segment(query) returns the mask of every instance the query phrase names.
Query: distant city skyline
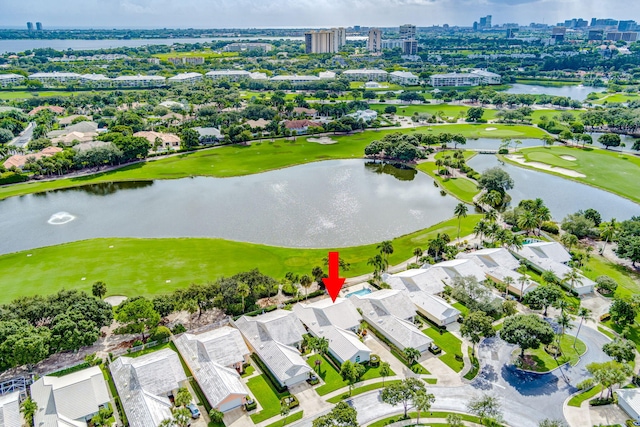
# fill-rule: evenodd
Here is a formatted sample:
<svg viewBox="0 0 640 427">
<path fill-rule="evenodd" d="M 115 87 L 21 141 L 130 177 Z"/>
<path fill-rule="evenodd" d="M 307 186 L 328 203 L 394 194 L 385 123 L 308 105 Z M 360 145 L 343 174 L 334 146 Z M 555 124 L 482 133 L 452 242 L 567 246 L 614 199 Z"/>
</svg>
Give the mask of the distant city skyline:
<svg viewBox="0 0 640 427">
<path fill-rule="evenodd" d="M 589 20 L 593 17 L 604 18 L 640 20 L 640 4 L 626 0 L 383 0 L 326 0 L 319 2 L 312 0 L 66 0 L 57 3 L 47 0 L 3 0 L 0 5 L 0 28 L 26 28 L 26 22 L 42 22 L 46 29 L 61 28 L 300 28 L 323 28 L 337 26 L 393 27 L 409 23 L 419 27 L 435 25 L 470 26 L 482 16 L 492 15 L 494 25 L 514 22 L 524 25 L 534 22 L 552 25 L 574 17 Z"/>
</svg>

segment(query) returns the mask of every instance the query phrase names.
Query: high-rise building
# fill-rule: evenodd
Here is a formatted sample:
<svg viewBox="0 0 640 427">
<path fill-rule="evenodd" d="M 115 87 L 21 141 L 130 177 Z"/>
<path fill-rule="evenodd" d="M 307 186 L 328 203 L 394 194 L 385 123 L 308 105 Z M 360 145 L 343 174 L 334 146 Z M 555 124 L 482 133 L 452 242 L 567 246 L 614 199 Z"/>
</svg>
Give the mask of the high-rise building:
<svg viewBox="0 0 640 427">
<path fill-rule="evenodd" d="M 43 27 L 41 22 L 36 22 L 36 30 L 39 31 L 43 30 Z"/>
<path fill-rule="evenodd" d="M 603 31 L 604 30 L 589 30 L 588 33 L 588 40 L 591 41 L 597 41 L 601 42 L 602 41 L 604 36 Z"/>
<path fill-rule="evenodd" d="M 368 40 L 367 47 L 369 52 L 382 52 L 382 31 L 378 28 L 370 28 L 368 35 Z"/>
<path fill-rule="evenodd" d="M 27 27 L 28 31 L 33 31 L 33 23 L 31 22 L 27 22 Z"/>
<path fill-rule="evenodd" d="M 631 20 L 626 20 L 624 21 L 619 21 L 618 26 L 618 31 L 624 32 L 627 31 L 635 31 L 638 29 L 637 24 L 635 21 Z"/>
<path fill-rule="evenodd" d="M 484 29 L 490 29 L 492 26 L 492 15 L 488 15 L 484 17 L 481 17 L 477 27 L 477 29 L 481 30 Z"/>
<path fill-rule="evenodd" d="M 403 40 L 402 51 L 403 51 L 403 55 L 416 55 L 418 51 L 418 44 L 416 40 L 414 39 L 406 39 L 408 40 Z"/>
<path fill-rule="evenodd" d="M 340 48 L 346 44 L 346 30 L 342 27 L 338 28 L 334 28 L 330 30 L 312 31 L 305 33 L 305 53 L 335 53 L 339 52 Z"/>
<path fill-rule="evenodd" d="M 400 38 L 404 40 L 409 39 L 415 39 L 416 37 L 416 26 L 411 24 L 404 24 L 406 25 L 401 25 L 399 28 L 399 34 Z"/>
</svg>

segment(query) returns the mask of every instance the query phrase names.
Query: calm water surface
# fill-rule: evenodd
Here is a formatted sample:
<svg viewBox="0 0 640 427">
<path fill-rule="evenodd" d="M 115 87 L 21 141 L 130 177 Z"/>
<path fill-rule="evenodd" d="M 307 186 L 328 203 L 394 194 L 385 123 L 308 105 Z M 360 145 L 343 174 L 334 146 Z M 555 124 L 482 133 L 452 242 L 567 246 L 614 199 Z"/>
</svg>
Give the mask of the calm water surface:
<svg viewBox="0 0 640 427">
<path fill-rule="evenodd" d="M 607 89 L 603 87 L 582 86 L 576 85 L 571 85 L 556 87 L 550 87 L 538 85 L 518 84 L 511 84 L 511 87 L 505 91 L 505 93 L 518 94 L 527 94 L 540 95 L 544 94 L 554 96 L 568 97 L 580 101 L 584 101 L 590 92 L 603 92 Z"/>
<path fill-rule="evenodd" d="M 560 221 L 567 215 L 576 211 L 591 208 L 598 210 L 601 214 L 604 220 L 609 220 L 613 217 L 619 220 L 629 219 L 632 215 L 640 215 L 640 205 L 612 193 L 566 179 L 545 173 L 523 168 L 502 162 L 494 155 L 477 155 L 468 161 L 468 165 L 481 173 L 488 168 L 499 166 L 509 173 L 514 182 L 514 189 L 508 191 L 512 198 L 512 205 L 516 205 L 520 200 L 527 199 L 542 198 L 550 210 L 554 220 Z"/>
<path fill-rule="evenodd" d="M 0 249 L 3 253 L 97 237 L 212 237 L 290 247 L 340 247 L 373 243 L 425 228 L 451 217 L 457 200 L 449 196 L 442 197 L 429 176 L 415 171 L 368 165 L 362 159 L 318 162 L 260 174 L 231 178 L 214 178 L 204 177 L 131 183 L 101 184 L 11 198 L 0 202 L 0 228 L 3 232 Z"/>
</svg>

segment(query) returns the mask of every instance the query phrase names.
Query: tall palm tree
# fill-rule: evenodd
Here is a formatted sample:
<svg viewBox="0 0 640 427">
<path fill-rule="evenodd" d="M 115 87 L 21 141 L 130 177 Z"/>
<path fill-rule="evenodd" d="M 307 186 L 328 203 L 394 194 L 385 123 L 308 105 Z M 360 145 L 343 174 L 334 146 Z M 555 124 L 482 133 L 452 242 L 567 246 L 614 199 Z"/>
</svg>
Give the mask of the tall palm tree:
<svg viewBox="0 0 640 427">
<path fill-rule="evenodd" d="M 580 319 L 579 327 L 578 328 L 574 341 L 573 345 L 574 349 L 575 349 L 579 333 L 582 325 L 584 321 L 594 320 L 593 319 L 591 310 L 585 307 L 580 307 L 580 308 L 577 313 L 577 315 Z"/>
<path fill-rule="evenodd" d="M 515 282 L 515 280 L 510 276 L 506 276 L 502 281 L 506 288 L 507 293 L 509 288 L 509 287 L 513 285 Z"/>
<path fill-rule="evenodd" d="M 568 233 L 564 233 L 566 234 L 563 234 L 560 240 L 563 245 L 567 246 L 568 251 L 570 252 L 572 247 L 578 243 L 578 239 L 574 234 Z"/>
<path fill-rule="evenodd" d="M 573 326 L 571 322 L 572 320 L 572 316 L 567 313 L 563 311 L 560 315 L 556 317 L 556 321 L 561 328 L 561 331 L 559 337 L 558 344 L 558 348 L 560 348 L 560 341 L 564 335 L 566 330 L 573 328 Z"/>
<path fill-rule="evenodd" d="M 416 265 L 418 262 L 418 258 L 422 255 L 424 251 L 422 248 L 418 247 L 415 247 L 413 251 L 413 255 L 416 256 Z"/>
<path fill-rule="evenodd" d="M 476 238 L 478 238 L 482 241 L 485 234 L 487 233 L 488 229 L 488 225 L 486 221 L 482 220 L 475 225 L 473 230 L 475 234 Z"/>
<path fill-rule="evenodd" d="M 582 285 L 583 283 L 582 277 L 578 269 L 574 267 L 568 272 L 564 275 L 563 280 L 564 283 L 569 283 L 572 290 L 574 288 L 576 284 Z"/>
<path fill-rule="evenodd" d="M 305 290 L 305 299 L 307 299 L 308 293 L 308 288 L 312 285 L 313 281 L 309 275 L 305 274 L 300 277 L 300 284 Z"/>
<path fill-rule="evenodd" d="M 249 296 L 250 294 L 250 289 L 247 283 L 242 282 L 238 284 L 237 289 L 238 295 L 240 295 L 242 299 L 242 310 L 244 313 L 245 309 L 245 298 Z"/>
<path fill-rule="evenodd" d="M 435 400 L 435 396 L 433 394 L 427 393 L 424 391 L 419 391 L 415 393 L 415 394 L 412 400 L 415 408 L 417 411 L 417 420 L 416 425 L 421 425 L 419 420 L 421 412 L 425 412 L 430 409 L 432 404 Z"/>
<path fill-rule="evenodd" d="M 518 281 L 520 285 L 520 290 L 519 301 L 522 301 L 523 297 L 524 286 L 529 282 L 529 278 L 526 275 L 522 274 L 518 279 Z"/>
<path fill-rule="evenodd" d="M 559 282 L 560 281 L 556 274 L 551 270 L 546 270 L 541 274 L 541 278 L 545 283 L 550 284 L 555 284 Z"/>
<path fill-rule="evenodd" d="M 497 219 L 497 212 L 494 210 L 490 210 L 486 212 L 485 211 L 484 218 L 490 223 L 494 223 Z"/>
<path fill-rule="evenodd" d="M 377 247 L 377 248 L 383 256 L 385 261 L 385 263 L 388 267 L 388 256 L 394 252 L 394 249 L 391 241 L 387 240 L 380 243 Z"/>
<path fill-rule="evenodd" d="M 376 254 L 375 256 L 368 259 L 367 264 L 368 265 L 372 266 L 374 269 L 373 273 L 375 281 L 376 279 L 377 281 L 380 277 L 380 272 L 384 271 L 385 267 L 385 263 L 384 259 L 381 254 Z"/>
<path fill-rule="evenodd" d="M 517 220 L 517 224 L 519 228 L 526 230 L 528 234 L 537 227 L 539 222 L 537 217 L 536 217 L 535 213 L 527 210 L 522 213 L 522 214 L 518 216 Z"/>
<path fill-rule="evenodd" d="M 603 254 L 607 244 L 609 240 L 612 240 L 617 230 L 617 223 L 615 218 L 612 218 L 610 222 L 605 225 L 601 233 L 601 237 L 605 237 L 605 242 L 603 246 L 600 251 L 600 254 Z"/>
<path fill-rule="evenodd" d="M 457 238 L 459 241 L 460 237 L 461 220 L 463 217 L 467 217 L 468 207 L 463 203 L 458 203 L 454 209 L 454 215 L 457 216 L 458 220 L 458 229 Z"/>
</svg>

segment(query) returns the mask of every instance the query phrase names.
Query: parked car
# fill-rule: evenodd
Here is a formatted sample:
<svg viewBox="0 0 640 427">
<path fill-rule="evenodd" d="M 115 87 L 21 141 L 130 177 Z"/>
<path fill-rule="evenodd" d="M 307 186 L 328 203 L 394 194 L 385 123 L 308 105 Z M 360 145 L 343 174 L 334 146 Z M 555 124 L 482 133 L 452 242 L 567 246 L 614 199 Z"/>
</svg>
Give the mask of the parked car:
<svg viewBox="0 0 640 427">
<path fill-rule="evenodd" d="M 436 355 L 441 353 L 442 351 L 437 345 L 433 344 L 431 344 L 429 348 L 429 350 L 432 354 Z"/>
<path fill-rule="evenodd" d="M 199 418 L 201 414 L 199 410 L 195 404 L 194 403 L 190 403 L 185 407 L 190 411 L 192 419 L 196 419 Z"/>
</svg>

